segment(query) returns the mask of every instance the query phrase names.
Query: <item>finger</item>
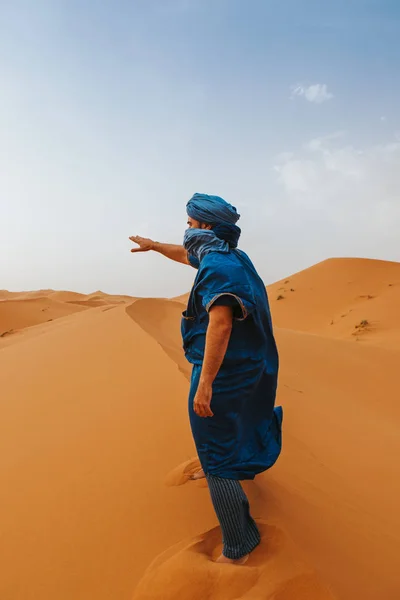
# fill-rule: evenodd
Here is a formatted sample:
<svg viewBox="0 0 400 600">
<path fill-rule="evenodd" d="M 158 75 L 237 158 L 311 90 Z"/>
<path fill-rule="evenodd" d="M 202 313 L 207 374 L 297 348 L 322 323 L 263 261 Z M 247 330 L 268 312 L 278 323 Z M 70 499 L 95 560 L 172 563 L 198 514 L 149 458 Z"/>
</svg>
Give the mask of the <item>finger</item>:
<svg viewBox="0 0 400 600">
<path fill-rule="evenodd" d="M 199 403 L 195 402 L 194 407 L 195 413 L 200 417 L 204 418 L 205 416 L 204 411 L 204 407 Z"/>
<path fill-rule="evenodd" d="M 134 248 L 130 250 L 133 253 L 142 252 L 146 252 L 147 250 L 143 248 Z"/>
<path fill-rule="evenodd" d="M 201 410 L 200 415 L 202 418 L 206 418 L 207 416 L 206 409 L 203 404 L 202 406 L 201 404 L 200 412 Z"/>
<path fill-rule="evenodd" d="M 213 416 L 213 414 L 211 410 L 209 405 L 205 405 L 204 409 L 205 415 L 205 416 L 209 417 Z"/>
</svg>

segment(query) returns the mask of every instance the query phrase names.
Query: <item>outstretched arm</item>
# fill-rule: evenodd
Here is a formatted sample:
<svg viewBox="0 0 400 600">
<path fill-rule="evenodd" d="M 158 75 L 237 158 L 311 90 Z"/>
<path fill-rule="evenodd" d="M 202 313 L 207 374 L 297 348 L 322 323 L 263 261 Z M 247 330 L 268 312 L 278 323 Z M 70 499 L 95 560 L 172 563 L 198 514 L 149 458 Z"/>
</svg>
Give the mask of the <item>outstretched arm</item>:
<svg viewBox="0 0 400 600">
<path fill-rule="evenodd" d="M 141 252 L 146 252 L 152 250 L 157 252 L 174 261 L 185 264 L 190 264 L 188 257 L 187 252 L 182 245 L 178 245 L 162 243 L 138 236 L 131 236 L 129 239 L 139 246 L 130 250 L 132 253 Z"/>
</svg>

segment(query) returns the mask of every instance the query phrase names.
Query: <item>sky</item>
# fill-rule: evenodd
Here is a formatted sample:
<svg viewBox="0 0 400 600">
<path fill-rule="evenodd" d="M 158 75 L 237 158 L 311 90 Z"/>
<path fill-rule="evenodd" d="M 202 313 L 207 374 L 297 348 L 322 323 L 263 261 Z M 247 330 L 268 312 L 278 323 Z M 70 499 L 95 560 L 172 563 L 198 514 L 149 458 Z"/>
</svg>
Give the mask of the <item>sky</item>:
<svg viewBox="0 0 400 600">
<path fill-rule="evenodd" d="M 174 296 L 189 290 L 196 271 L 152 253 L 131 254 L 129 235 L 140 235 L 164 242 L 181 243 L 186 225 L 185 205 L 194 192 L 220 195 L 238 208 L 242 233 L 240 247 L 248 253 L 267 284 L 331 257 L 351 256 L 400 261 L 400 2 L 389 0 L 185 0 L 0 0 L 0 289 L 67 289 L 88 293 L 97 290 L 139 296 Z"/>
</svg>

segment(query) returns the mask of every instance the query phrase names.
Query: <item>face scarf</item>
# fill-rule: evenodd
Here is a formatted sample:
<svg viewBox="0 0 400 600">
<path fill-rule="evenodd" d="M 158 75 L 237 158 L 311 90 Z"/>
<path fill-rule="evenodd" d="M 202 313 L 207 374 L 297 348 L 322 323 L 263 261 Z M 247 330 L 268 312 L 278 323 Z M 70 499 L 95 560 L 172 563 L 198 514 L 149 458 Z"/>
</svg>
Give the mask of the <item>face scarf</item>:
<svg viewBox="0 0 400 600">
<path fill-rule="evenodd" d="M 184 247 L 199 260 L 206 254 L 211 251 L 229 252 L 230 249 L 237 247 L 238 242 L 241 232 L 240 228 L 236 224 L 240 217 L 235 208 L 220 197 L 196 193 L 187 204 L 187 212 L 188 216 L 202 223 L 208 224 L 212 226 L 212 230 L 196 229 L 188 229 L 185 234 L 184 241 Z"/>
<path fill-rule="evenodd" d="M 183 243 L 184 248 L 193 256 L 201 262 L 202 258 L 211 251 L 217 251 L 226 253 L 230 250 L 229 245 L 226 241 L 219 239 L 212 230 L 190 228 L 185 231 Z"/>
</svg>

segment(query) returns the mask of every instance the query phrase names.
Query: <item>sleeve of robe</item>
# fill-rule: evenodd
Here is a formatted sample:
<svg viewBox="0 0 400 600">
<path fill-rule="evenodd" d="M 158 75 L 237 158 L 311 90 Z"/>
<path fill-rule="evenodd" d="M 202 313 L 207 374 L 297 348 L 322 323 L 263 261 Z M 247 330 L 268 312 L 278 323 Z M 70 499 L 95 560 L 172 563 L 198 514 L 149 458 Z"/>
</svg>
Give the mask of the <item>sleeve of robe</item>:
<svg viewBox="0 0 400 600">
<path fill-rule="evenodd" d="M 201 276 L 196 288 L 196 292 L 200 295 L 202 304 L 207 313 L 215 303 L 233 305 L 235 319 L 240 320 L 244 320 L 254 312 L 256 305 L 251 286 L 248 281 L 244 269 L 237 263 L 231 259 L 229 254 L 215 252 L 209 255 L 202 261 Z"/>
</svg>

